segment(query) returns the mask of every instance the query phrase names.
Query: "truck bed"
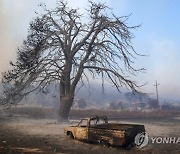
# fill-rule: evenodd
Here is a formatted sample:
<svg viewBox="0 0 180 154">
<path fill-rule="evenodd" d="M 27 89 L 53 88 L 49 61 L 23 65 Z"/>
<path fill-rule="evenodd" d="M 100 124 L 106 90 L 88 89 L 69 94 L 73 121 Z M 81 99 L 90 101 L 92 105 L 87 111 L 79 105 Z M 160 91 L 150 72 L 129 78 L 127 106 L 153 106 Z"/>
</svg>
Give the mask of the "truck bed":
<svg viewBox="0 0 180 154">
<path fill-rule="evenodd" d="M 130 124 L 122 124 L 110 123 L 106 123 L 108 124 L 103 124 L 91 126 L 89 128 L 89 136 L 90 140 L 98 140 L 98 137 L 101 137 L 102 140 L 105 137 L 107 141 L 107 137 L 110 138 L 114 139 L 113 140 L 109 140 L 108 138 L 108 142 L 114 145 L 125 147 L 131 143 L 133 143 L 135 137 L 138 133 L 145 132 L 145 130 L 144 125 Z"/>
<path fill-rule="evenodd" d="M 141 127 L 144 125 L 130 124 L 120 124 L 112 123 L 108 123 L 106 124 L 92 125 L 88 127 L 93 128 L 105 129 L 118 130 L 125 130 L 136 127 Z"/>
</svg>

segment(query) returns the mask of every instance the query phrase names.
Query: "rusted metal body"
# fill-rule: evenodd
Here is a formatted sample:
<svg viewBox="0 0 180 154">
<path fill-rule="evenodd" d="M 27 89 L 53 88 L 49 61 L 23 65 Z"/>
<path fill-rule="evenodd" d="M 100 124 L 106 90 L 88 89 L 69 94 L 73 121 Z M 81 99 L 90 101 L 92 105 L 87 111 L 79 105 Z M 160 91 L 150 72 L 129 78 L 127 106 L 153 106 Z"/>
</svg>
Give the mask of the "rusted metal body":
<svg viewBox="0 0 180 154">
<path fill-rule="evenodd" d="M 65 128 L 64 130 L 65 134 L 69 135 L 73 138 L 86 141 L 100 143 L 106 146 L 110 145 L 119 146 L 125 147 L 133 143 L 134 143 L 134 139 L 137 134 L 145 131 L 144 125 L 129 124 L 109 123 L 107 117 L 92 117 L 94 118 L 89 118 L 81 119 L 77 126 L 70 126 Z"/>
</svg>

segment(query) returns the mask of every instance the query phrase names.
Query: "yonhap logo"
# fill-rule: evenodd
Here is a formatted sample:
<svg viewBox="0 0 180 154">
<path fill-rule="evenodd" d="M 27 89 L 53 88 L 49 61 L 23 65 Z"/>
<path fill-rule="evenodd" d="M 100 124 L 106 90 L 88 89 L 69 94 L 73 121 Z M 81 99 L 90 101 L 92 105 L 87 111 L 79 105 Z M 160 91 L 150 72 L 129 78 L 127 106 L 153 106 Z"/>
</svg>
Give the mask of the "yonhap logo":
<svg viewBox="0 0 180 154">
<path fill-rule="evenodd" d="M 180 137 L 163 137 L 157 136 L 159 137 L 155 136 L 157 137 L 149 137 L 148 133 L 144 132 L 140 133 L 135 136 L 135 141 L 134 141 L 137 148 L 142 148 L 146 146 L 147 146 L 149 140 L 152 144 L 179 144 L 180 142 Z"/>
<path fill-rule="evenodd" d="M 148 134 L 146 132 L 142 132 L 142 133 L 137 134 L 135 138 L 135 144 L 137 148 L 141 148 L 145 147 L 148 143 Z"/>
<path fill-rule="evenodd" d="M 154 145 L 155 143 L 158 144 L 179 144 L 180 142 L 180 137 L 152 137 L 151 140 Z"/>
</svg>

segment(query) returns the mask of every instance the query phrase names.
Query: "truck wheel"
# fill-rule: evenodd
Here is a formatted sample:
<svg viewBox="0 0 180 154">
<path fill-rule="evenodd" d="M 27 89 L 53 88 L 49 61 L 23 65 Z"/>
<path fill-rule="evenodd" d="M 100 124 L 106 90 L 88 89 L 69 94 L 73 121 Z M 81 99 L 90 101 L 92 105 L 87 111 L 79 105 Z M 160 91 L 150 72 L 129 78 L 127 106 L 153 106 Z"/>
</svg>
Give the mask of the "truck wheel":
<svg viewBox="0 0 180 154">
<path fill-rule="evenodd" d="M 70 138 L 74 139 L 74 137 L 71 131 L 69 134 Z"/>
<path fill-rule="evenodd" d="M 122 146 L 122 148 L 127 149 L 125 150 L 129 150 L 135 146 L 136 145 L 132 142 L 130 143 L 127 144 L 127 143 Z"/>
<path fill-rule="evenodd" d="M 108 141 L 104 140 L 103 139 L 100 143 L 104 148 L 107 147 L 111 146 L 110 145 Z"/>
</svg>

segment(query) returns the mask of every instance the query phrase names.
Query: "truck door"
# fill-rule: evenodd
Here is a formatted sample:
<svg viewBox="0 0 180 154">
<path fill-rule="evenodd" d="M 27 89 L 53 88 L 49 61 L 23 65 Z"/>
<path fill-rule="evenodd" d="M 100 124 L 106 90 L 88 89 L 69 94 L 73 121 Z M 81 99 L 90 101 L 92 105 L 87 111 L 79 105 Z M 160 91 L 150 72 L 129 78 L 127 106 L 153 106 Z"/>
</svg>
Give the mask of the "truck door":
<svg viewBox="0 0 180 154">
<path fill-rule="evenodd" d="M 75 136 L 77 139 L 83 140 L 87 140 L 88 138 L 88 120 L 86 119 L 82 119 L 78 125 L 78 127 L 76 127 Z"/>
</svg>

